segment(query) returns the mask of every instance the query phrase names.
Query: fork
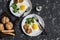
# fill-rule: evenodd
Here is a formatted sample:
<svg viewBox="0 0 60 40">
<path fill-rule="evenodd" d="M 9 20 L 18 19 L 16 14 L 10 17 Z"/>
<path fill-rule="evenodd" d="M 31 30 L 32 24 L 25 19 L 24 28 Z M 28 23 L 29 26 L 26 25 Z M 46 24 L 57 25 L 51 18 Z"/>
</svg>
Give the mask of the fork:
<svg viewBox="0 0 60 40">
<path fill-rule="evenodd" d="M 30 7 L 28 7 L 25 12 L 29 11 L 30 9 Z"/>
<path fill-rule="evenodd" d="M 47 35 L 47 34 L 45 30 L 41 24 L 35 14 L 35 17 L 34 17 L 39 24 L 39 29 L 43 31 L 43 34 Z"/>
<path fill-rule="evenodd" d="M 30 8 L 29 6 L 26 10 L 20 17 L 25 17 L 23 15 L 30 10 Z"/>
</svg>

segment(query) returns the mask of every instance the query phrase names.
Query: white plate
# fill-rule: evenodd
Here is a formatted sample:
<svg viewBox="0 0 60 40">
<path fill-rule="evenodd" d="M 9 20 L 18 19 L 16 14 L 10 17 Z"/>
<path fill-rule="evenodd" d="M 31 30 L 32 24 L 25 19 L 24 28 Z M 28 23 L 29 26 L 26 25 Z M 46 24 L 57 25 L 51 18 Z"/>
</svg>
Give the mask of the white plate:
<svg viewBox="0 0 60 40">
<path fill-rule="evenodd" d="M 39 36 L 37 35 L 41 34 L 41 32 L 43 31 L 39 30 L 30 34 L 27 34 L 24 29 L 23 26 L 25 23 L 27 18 L 30 18 L 35 16 L 36 15 L 39 21 L 44 28 L 44 24 L 45 26 L 43 19 L 39 16 L 35 14 L 31 14 L 27 16 L 23 19 L 21 26 L 22 26 L 23 33 L 24 32 L 26 35 L 31 36 Z"/>
<path fill-rule="evenodd" d="M 11 7 L 11 6 L 14 1 L 15 0 L 11 0 L 9 6 L 10 10 L 12 14 L 18 17 L 19 17 L 23 14 L 15 13 L 11 10 L 13 10 Z M 23 16 L 25 16 L 29 14 L 32 9 L 32 4 L 30 0 L 25 0 L 29 3 L 30 9 L 27 13 L 26 11 Z"/>
</svg>

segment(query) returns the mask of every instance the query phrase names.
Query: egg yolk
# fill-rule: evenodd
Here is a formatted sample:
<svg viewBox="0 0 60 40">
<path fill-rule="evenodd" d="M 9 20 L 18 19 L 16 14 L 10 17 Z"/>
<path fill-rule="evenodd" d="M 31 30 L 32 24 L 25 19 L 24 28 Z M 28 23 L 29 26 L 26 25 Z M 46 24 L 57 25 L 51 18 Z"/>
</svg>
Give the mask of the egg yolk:
<svg viewBox="0 0 60 40">
<path fill-rule="evenodd" d="M 38 28 L 38 23 L 37 25 L 36 23 L 32 25 L 32 28 L 35 30 L 39 29 Z"/>
<path fill-rule="evenodd" d="M 20 8 L 20 10 L 25 10 L 26 8 L 26 6 L 25 5 L 21 5 Z"/>
</svg>

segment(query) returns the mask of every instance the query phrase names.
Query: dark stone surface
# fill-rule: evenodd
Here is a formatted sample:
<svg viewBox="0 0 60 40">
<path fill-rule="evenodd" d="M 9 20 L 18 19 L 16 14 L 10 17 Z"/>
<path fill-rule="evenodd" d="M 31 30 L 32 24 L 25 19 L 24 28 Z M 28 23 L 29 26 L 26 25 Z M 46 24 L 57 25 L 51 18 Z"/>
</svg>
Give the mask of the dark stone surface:
<svg viewBox="0 0 60 40">
<path fill-rule="evenodd" d="M 43 7 L 42 8 L 42 9 L 39 13 L 33 10 L 32 9 L 31 13 L 35 13 L 41 16 L 43 19 L 45 23 L 45 26 L 46 32 L 49 34 L 45 35 L 40 35 L 36 37 L 29 37 L 27 36 L 22 32 L 20 26 L 21 28 L 20 24 L 21 24 L 21 19 L 18 18 L 14 16 L 9 12 L 8 7 L 7 7 L 9 2 L 7 1 L 9 0 L 3 0 L 5 1 L 1 0 L 0 1 L 0 16 L 1 14 L 1 13 L 5 11 L 8 15 L 10 15 L 11 18 L 16 21 L 17 20 L 15 19 L 20 20 L 19 22 L 17 21 L 15 26 L 17 27 L 15 27 L 16 35 L 15 37 L 7 36 L 1 39 L 0 40 L 60 40 L 60 0 L 31 0 L 33 7 L 34 8 L 37 4 Z M 22 19 L 23 19 L 23 18 L 22 17 Z"/>
</svg>

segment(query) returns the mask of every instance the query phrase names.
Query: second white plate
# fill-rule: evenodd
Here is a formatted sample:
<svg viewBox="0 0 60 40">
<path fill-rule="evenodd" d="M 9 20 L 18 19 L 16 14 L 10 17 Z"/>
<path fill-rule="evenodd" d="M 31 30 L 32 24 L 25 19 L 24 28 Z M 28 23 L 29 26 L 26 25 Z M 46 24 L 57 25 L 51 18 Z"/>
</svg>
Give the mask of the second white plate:
<svg viewBox="0 0 60 40">
<path fill-rule="evenodd" d="M 44 23 L 43 19 L 39 16 L 35 14 L 31 14 L 27 16 L 23 19 L 21 26 L 22 29 L 25 34 L 29 36 L 37 36 L 43 32 L 40 30 L 39 30 L 36 32 L 30 33 L 32 34 L 27 34 L 24 29 L 23 26 L 25 23 L 27 18 L 30 18 L 36 16 L 43 27 L 44 27 L 45 24 Z"/>
</svg>

